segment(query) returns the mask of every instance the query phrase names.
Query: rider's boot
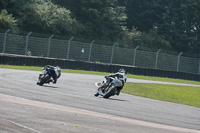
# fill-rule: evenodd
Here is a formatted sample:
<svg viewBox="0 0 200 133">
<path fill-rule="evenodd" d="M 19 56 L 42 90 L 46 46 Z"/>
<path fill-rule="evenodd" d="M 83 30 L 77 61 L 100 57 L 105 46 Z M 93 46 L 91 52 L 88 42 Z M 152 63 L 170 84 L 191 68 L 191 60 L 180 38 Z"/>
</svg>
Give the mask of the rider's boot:
<svg viewBox="0 0 200 133">
<path fill-rule="evenodd" d="M 116 90 L 115 94 L 118 96 L 120 94 L 120 90 Z"/>
<path fill-rule="evenodd" d="M 48 84 L 54 80 L 50 79 L 47 81 Z"/>
<path fill-rule="evenodd" d="M 97 97 L 99 94 L 98 92 L 97 92 L 93 95 Z"/>
</svg>

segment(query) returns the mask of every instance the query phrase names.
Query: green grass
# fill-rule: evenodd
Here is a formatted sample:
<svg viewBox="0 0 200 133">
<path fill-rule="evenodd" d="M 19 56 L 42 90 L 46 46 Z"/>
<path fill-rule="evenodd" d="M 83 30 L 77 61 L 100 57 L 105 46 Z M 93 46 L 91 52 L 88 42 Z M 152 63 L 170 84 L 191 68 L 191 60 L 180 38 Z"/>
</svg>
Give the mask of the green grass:
<svg viewBox="0 0 200 133">
<path fill-rule="evenodd" d="M 20 66 L 6 65 L 0 65 L 0 68 L 16 69 L 23 70 L 27 70 L 42 71 L 43 69 L 43 67 L 29 66 Z M 67 73 L 76 73 L 87 74 L 102 75 L 107 75 L 110 73 L 100 72 L 91 71 L 79 70 L 65 69 L 63 69 L 61 67 L 61 71 Z"/>
<path fill-rule="evenodd" d="M 170 85 L 154 84 L 150 84 L 132 83 L 126 83 L 122 92 L 127 93 L 133 95 L 150 98 L 153 99 L 165 101 L 171 102 L 188 105 L 198 107 L 200 107 L 200 87 L 192 87 L 184 86 Z"/>
<path fill-rule="evenodd" d="M 200 87 L 191 87 L 170 85 L 152 84 L 131 83 L 126 83 L 122 92 L 127 93 L 133 95 L 145 97 L 154 99 L 159 100 L 177 103 L 193 106 L 198 107 L 200 107 Z M 127 76 L 128 78 L 132 78 L 150 80 L 179 83 L 194 84 L 200 84 L 200 82 L 187 80 L 174 79 L 166 78 L 155 77 L 143 76 L 134 75 L 128 74 Z M 0 68 L 18 69 L 25 70 L 29 70 L 42 71 L 43 67 L 23 66 L 22 66 L 1 65 L 0 64 Z M 62 72 L 71 73 L 91 74 L 100 75 L 108 75 L 109 73 L 98 72 L 90 71 L 77 70 L 65 69 L 61 69 Z"/>
<path fill-rule="evenodd" d="M 193 84 L 200 85 L 200 82 L 198 81 L 187 80 L 177 79 L 170 78 L 156 77 L 145 76 L 135 75 L 128 75 L 129 78 L 142 79 L 147 80 L 160 81 L 167 82 L 180 83 L 189 84 Z"/>
<path fill-rule="evenodd" d="M 13 69 L 25 70 L 29 70 L 42 71 L 43 67 L 27 66 L 21 66 L 7 65 L 0 65 L 0 68 L 4 68 Z"/>
</svg>

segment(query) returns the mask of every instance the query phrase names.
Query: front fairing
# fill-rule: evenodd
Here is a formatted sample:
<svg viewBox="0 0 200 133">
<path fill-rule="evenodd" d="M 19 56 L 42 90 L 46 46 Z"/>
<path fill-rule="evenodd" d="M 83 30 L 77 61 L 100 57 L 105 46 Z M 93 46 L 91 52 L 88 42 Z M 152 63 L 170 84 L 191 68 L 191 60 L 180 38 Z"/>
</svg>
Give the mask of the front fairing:
<svg viewBox="0 0 200 133">
<path fill-rule="evenodd" d="M 56 75 L 59 76 L 61 71 L 59 67 L 56 67 L 55 70 Z"/>
<path fill-rule="evenodd" d="M 47 71 L 45 70 L 43 70 L 41 74 L 43 75 L 47 74 Z"/>
<path fill-rule="evenodd" d="M 106 78 L 104 78 L 104 81 L 103 79 L 102 84 L 106 84 L 107 82 Z"/>
<path fill-rule="evenodd" d="M 109 87 L 112 82 L 113 78 L 109 77 L 110 78 L 104 78 L 103 83 L 102 81 L 101 87 L 100 87 L 102 91 L 108 87 Z"/>
<path fill-rule="evenodd" d="M 111 77 L 108 77 L 104 78 L 104 79 L 101 84 L 97 90 L 99 95 L 104 96 L 106 92 L 107 92 L 112 85 L 113 84 L 113 80 L 116 79 Z"/>
<path fill-rule="evenodd" d="M 115 78 L 110 77 L 108 78 L 104 78 L 103 82 L 101 83 L 107 86 L 112 83 Z"/>
<path fill-rule="evenodd" d="M 40 75 L 39 73 L 39 79 L 37 80 L 39 80 L 44 77 L 47 73 L 46 69 L 45 71 L 44 69 L 41 73 Z"/>
</svg>

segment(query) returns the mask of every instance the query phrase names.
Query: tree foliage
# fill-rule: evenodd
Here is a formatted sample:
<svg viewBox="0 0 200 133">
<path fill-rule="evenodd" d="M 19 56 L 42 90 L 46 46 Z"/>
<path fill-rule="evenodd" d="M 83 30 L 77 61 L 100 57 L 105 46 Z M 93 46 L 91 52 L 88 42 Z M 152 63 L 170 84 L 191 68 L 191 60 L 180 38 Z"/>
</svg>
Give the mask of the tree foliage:
<svg viewBox="0 0 200 133">
<path fill-rule="evenodd" d="M 176 0 L 172 1 L 154 0 L 147 0 L 149 1 L 141 0 L 126 0 L 124 4 L 126 5 L 126 10 L 128 18 L 127 21 L 127 26 L 130 31 L 134 26 L 137 30 L 139 30 L 143 32 L 148 32 L 153 29 L 156 29 L 158 34 L 162 36 L 168 41 L 169 41 L 171 45 L 175 50 L 180 51 L 187 52 L 189 51 L 199 53 L 200 48 L 199 41 L 199 28 L 200 22 L 199 24 L 200 18 L 199 19 L 200 13 L 200 1 L 194 0 Z"/>
<path fill-rule="evenodd" d="M 16 20 L 13 16 L 12 14 L 8 14 L 7 9 L 6 11 L 5 9 L 1 11 L 0 16 L 0 27 L 4 28 L 15 29 L 16 29 Z"/>
<path fill-rule="evenodd" d="M 0 0 L 0 6 L 1 12 L 0 17 L 0 28 L 11 28 L 15 26 L 20 29 L 28 31 L 73 36 L 90 40 L 102 40 L 112 42 L 118 41 L 122 47 L 132 47 L 141 46 L 146 47 L 149 49 L 160 49 L 181 51 L 185 53 L 187 52 L 200 54 L 200 40 L 199 42 L 200 34 L 200 0 L 175 0 L 171 1 L 161 0 Z"/>
<path fill-rule="evenodd" d="M 70 9 L 78 21 L 84 25 L 83 36 L 92 38 L 105 39 L 116 40 L 119 36 L 122 31 L 123 33 L 123 26 L 126 19 L 125 9 L 126 8 L 119 5 L 117 0 L 67 0 L 55 0 L 55 3 L 59 4 Z"/>
<path fill-rule="evenodd" d="M 70 34 L 74 35 L 78 27 L 77 21 L 71 17 L 71 12 L 65 8 L 59 6 L 52 3 L 51 1 L 47 0 L 48 1 L 40 0 L 36 0 L 34 1 L 29 2 L 31 3 L 24 4 L 24 5 L 20 14 L 22 28 L 32 30 L 33 28 L 31 27 L 34 27 L 34 30 L 38 32 L 42 31 L 48 33 L 61 34 L 65 34 L 69 35 Z M 28 26 L 27 24 L 28 22 Z"/>
<path fill-rule="evenodd" d="M 199 19 L 200 11 L 199 9 L 200 5 L 200 1 L 192 0 L 176 0 L 165 5 L 165 12 L 163 13 L 162 20 L 163 23 L 158 24 L 159 35 L 160 34 L 162 34 L 166 39 L 170 41 L 171 45 L 177 50 L 185 52 L 189 51 L 198 52 L 199 52 L 200 48 L 199 41 L 199 27 L 200 17 Z"/>
</svg>

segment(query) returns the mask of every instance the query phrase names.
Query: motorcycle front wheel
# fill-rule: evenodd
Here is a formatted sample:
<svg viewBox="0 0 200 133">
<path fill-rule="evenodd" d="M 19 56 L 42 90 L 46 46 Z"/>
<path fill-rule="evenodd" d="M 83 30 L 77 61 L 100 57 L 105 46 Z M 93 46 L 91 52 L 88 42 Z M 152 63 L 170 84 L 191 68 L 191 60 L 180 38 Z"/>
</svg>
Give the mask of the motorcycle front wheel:
<svg viewBox="0 0 200 133">
<path fill-rule="evenodd" d="M 47 75 L 43 77 L 43 79 L 42 77 L 38 83 L 38 85 L 42 86 L 44 83 L 48 83 L 46 82 L 51 78 L 49 77 L 51 76 Z"/>
<path fill-rule="evenodd" d="M 113 86 L 112 86 L 104 93 L 103 97 L 105 98 L 109 98 L 111 96 L 115 95 L 116 88 Z"/>
</svg>

